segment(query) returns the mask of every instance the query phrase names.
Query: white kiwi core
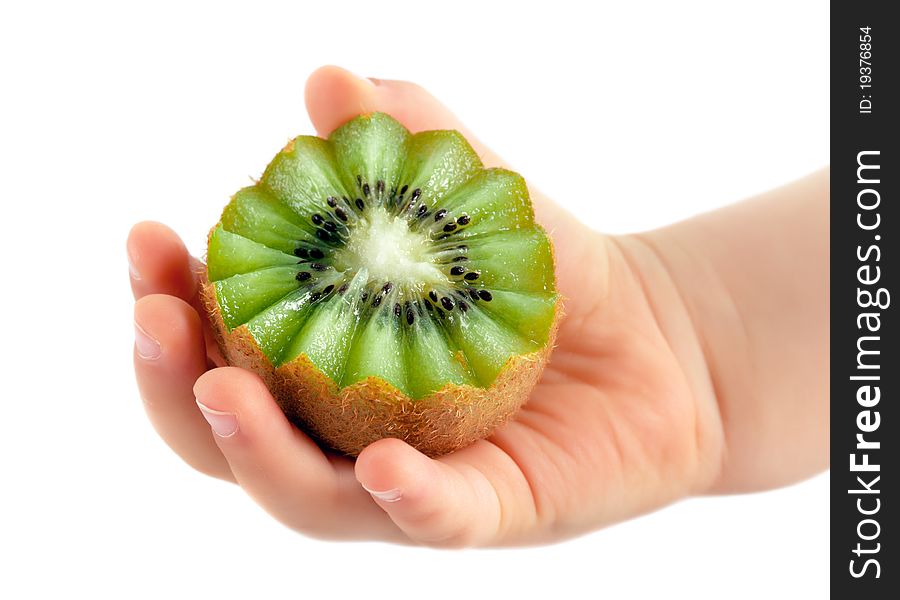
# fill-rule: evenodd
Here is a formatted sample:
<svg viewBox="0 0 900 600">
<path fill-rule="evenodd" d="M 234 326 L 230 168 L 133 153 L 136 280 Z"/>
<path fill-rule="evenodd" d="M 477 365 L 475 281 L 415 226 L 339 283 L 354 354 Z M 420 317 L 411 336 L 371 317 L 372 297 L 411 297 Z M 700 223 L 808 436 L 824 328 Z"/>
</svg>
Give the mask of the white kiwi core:
<svg viewBox="0 0 900 600">
<path fill-rule="evenodd" d="M 340 270 L 358 271 L 364 268 L 368 270 L 369 280 L 388 281 L 404 287 L 427 287 L 447 282 L 447 278 L 432 261 L 432 253 L 427 235 L 411 230 L 406 219 L 390 215 L 384 208 L 377 207 L 369 211 L 366 218 L 354 228 L 346 245 L 335 253 L 335 266 Z"/>
</svg>

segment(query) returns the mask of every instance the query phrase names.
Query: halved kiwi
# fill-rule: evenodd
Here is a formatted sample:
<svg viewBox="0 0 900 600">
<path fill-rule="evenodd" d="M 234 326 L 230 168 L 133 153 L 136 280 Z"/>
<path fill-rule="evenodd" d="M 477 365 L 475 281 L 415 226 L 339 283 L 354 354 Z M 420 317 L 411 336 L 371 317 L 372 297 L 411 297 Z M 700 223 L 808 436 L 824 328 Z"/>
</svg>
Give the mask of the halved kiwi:
<svg viewBox="0 0 900 600">
<path fill-rule="evenodd" d="M 521 176 L 503 169 L 485 169 L 467 141 L 456 131 L 428 131 L 412 135 L 389 115 L 377 113 L 356 117 L 326 139 L 298 136 L 272 160 L 258 183 L 236 193 L 209 235 L 207 277 L 202 293 L 225 358 L 232 364 L 252 369 L 263 377 L 287 416 L 328 446 L 353 456 L 380 437 L 398 437 L 431 456 L 450 452 L 487 435 L 520 408 L 540 375 L 554 340 L 560 302 L 556 292 L 552 248 L 546 233 L 535 223 L 527 189 Z"/>
</svg>

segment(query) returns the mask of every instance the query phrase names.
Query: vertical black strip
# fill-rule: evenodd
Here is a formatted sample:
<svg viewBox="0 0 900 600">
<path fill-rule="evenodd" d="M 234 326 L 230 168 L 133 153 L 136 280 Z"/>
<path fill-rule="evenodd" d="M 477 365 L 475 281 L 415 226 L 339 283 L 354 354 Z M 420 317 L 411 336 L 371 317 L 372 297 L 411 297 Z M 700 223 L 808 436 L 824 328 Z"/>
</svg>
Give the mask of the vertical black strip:
<svg viewBox="0 0 900 600">
<path fill-rule="evenodd" d="M 834 598 L 900 598 L 900 566 L 897 562 L 897 527 L 900 442 L 897 404 L 900 400 L 900 330 L 895 302 L 899 302 L 897 240 L 900 235 L 900 220 L 896 207 L 900 199 L 898 149 L 900 100 L 898 96 L 900 21 L 887 16 L 892 4 L 844 0 L 831 3 L 831 412 L 831 581 Z"/>
</svg>

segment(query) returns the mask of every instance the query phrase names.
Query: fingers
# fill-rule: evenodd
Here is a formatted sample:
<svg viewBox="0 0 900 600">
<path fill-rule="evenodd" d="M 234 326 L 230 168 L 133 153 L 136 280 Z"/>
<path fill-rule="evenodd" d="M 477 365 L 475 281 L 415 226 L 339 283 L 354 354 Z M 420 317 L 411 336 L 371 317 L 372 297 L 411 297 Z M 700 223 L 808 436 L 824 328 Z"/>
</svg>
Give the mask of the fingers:
<svg viewBox="0 0 900 600">
<path fill-rule="evenodd" d="M 150 221 L 137 224 L 132 228 L 126 244 L 132 288 L 135 298 L 140 298 L 149 294 L 167 294 L 181 299 L 191 304 L 200 315 L 204 313 L 198 294 L 198 281 L 197 274 L 203 272 L 204 267 L 203 263 L 188 253 L 180 237 L 165 225 Z M 218 366 L 225 363 L 211 330 L 209 327 L 204 327 L 207 355 L 211 364 Z"/>
<path fill-rule="evenodd" d="M 197 292 L 196 278 L 191 269 L 189 254 L 180 238 L 170 229 L 161 223 L 151 222 L 142 222 L 133 227 L 126 242 L 132 288 L 136 299 L 149 294 L 167 294 L 190 302 Z"/>
<path fill-rule="evenodd" d="M 236 479 L 251 497 L 278 520 L 299 531 L 326 538 L 359 538 L 400 539 L 400 534 L 354 479 L 350 459 L 327 457 L 316 444 L 288 421 L 261 379 L 249 371 L 232 367 L 224 367 L 209 371 L 199 379 L 194 387 L 197 403 L 213 430 L 216 443 L 227 460 Z"/>
<path fill-rule="evenodd" d="M 192 467 L 211 476 L 234 481 L 228 465 L 215 443 L 207 425 L 195 403 L 192 386 L 207 369 L 205 345 L 201 323 L 197 312 L 181 299 L 166 295 L 152 294 L 139 299 L 134 306 L 135 337 L 134 364 L 138 386 L 149 418 L 162 439 Z"/>
<path fill-rule="evenodd" d="M 480 442 L 452 455 L 436 460 L 430 459 L 398 439 L 384 439 L 370 445 L 359 456 L 355 469 L 357 478 L 398 527 L 415 542 L 444 547 L 463 547 L 495 544 L 516 536 L 515 530 L 526 530 L 529 513 L 522 499 L 530 496 L 527 484 L 511 460 L 490 443 Z"/>
</svg>

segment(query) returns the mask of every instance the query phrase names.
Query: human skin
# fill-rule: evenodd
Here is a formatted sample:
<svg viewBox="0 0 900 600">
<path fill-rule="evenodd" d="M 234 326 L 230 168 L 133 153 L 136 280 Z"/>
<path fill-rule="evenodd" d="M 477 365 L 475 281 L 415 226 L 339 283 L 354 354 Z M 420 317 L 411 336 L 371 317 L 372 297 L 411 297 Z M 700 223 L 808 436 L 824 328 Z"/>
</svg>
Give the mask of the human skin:
<svg viewBox="0 0 900 600">
<path fill-rule="evenodd" d="M 558 285 L 566 310 L 549 366 L 521 412 L 488 439 L 433 460 L 398 439 L 384 439 L 367 446 L 356 460 L 325 452 L 287 420 L 260 379 L 249 371 L 223 365 L 198 300 L 197 274 L 204 269 L 170 228 L 146 221 L 132 228 L 127 245 L 135 309 L 135 371 L 145 410 L 160 436 L 191 466 L 205 474 L 236 483 L 277 520 L 305 534 L 328 539 L 376 539 L 444 547 L 521 545 L 556 541 L 645 513 L 692 495 L 755 491 L 786 485 L 822 471 L 828 465 L 828 172 L 823 170 L 772 192 L 662 229 L 634 235 L 610 236 L 592 231 L 537 190 L 531 190 L 537 220 L 550 232 L 556 252 Z M 307 111 L 322 137 L 361 112 L 384 111 L 412 130 L 457 129 L 466 136 L 487 166 L 508 166 L 469 133 L 446 108 L 417 85 L 404 82 L 361 79 L 337 67 L 325 67 L 312 74 L 306 88 Z"/>
</svg>

